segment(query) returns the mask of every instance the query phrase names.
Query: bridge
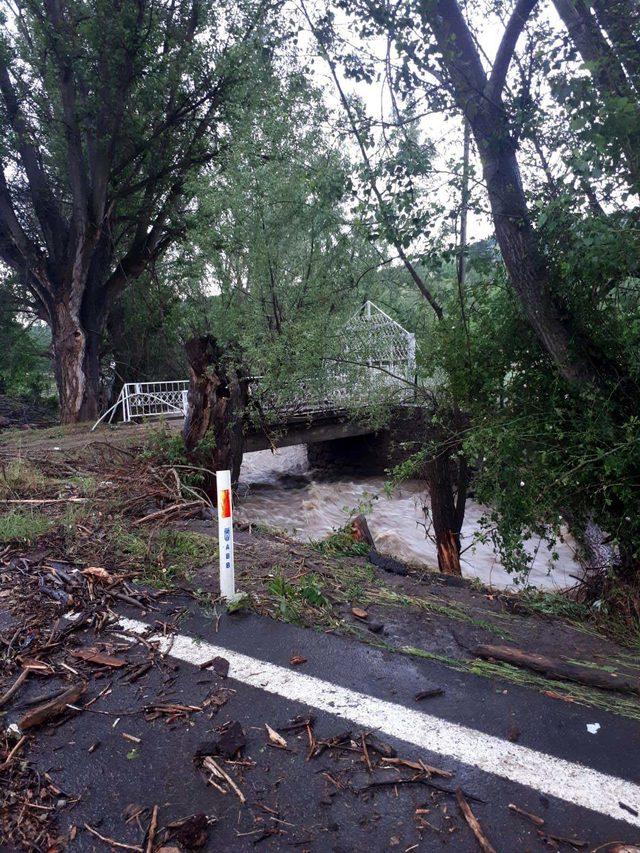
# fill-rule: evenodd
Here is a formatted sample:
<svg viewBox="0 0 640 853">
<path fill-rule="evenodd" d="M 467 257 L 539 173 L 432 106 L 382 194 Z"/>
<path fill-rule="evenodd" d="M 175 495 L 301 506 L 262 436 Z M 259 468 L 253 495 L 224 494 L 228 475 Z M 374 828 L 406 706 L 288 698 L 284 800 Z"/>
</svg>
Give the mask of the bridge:
<svg viewBox="0 0 640 853">
<path fill-rule="evenodd" d="M 343 348 L 338 356 L 327 359 L 321 381 L 302 382 L 294 395 L 266 400 L 261 396 L 262 409 L 268 409 L 269 422 L 273 427 L 273 436 L 267 436 L 264 430 L 252 430 L 246 435 L 245 452 L 277 446 L 333 441 L 370 434 L 372 427 L 357 422 L 357 413 L 368 408 L 375 399 L 384 399 L 386 404 L 401 406 L 413 402 L 415 393 L 416 351 L 415 337 L 372 302 L 368 300 L 344 325 L 338 336 Z M 153 418 L 184 418 L 187 412 L 189 380 L 161 380 L 157 381 L 125 383 L 115 404 L 102 415 L 93 428 L 106 419 L 111 423 L 119 412 L 124 423 Z M 250 384 L 250 394 L 260 398 L 260 377 L 254 377 Z"/>
</svg>

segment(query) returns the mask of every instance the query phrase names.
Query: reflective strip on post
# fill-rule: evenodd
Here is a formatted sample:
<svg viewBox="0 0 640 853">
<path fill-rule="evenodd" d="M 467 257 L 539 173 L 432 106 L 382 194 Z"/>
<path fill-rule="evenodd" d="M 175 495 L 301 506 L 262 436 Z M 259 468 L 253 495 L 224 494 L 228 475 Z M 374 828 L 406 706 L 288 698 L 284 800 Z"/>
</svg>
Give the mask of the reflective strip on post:
<svg viewBox="0 0 640 853">
<path fill-rule="evenodd" d="M 232 502 L 231 487 L 231 472 L 227 470 L 216 472 L 219 542 L 220 574 L 220 592 L 222 597 L 229 600 L 235 595 L 235 583 L 234 560 Z"/>
</svg>

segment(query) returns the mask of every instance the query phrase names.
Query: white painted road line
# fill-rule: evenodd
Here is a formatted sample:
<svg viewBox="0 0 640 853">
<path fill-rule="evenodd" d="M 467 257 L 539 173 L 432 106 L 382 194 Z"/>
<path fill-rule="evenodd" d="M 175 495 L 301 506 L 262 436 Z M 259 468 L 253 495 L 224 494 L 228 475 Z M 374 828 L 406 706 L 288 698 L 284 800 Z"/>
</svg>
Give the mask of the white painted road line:
<svg viewBox="0 0 640 853">
<path fill-rule="evenodd" d="M 215 656 L 224 656 L 230 663 L 229 676 L 244 684 L 350 721 L 368 730 L 377 730 L 430 752 L 439 754 L 559 799 L 625 822 L 640 827 L 640 818 L 621 808 L 620 802 L 640 813 L 640 785 L 605 774 L 579 764 L 570 762 L 398 704 L 383 700 L 219 646 L 180 634 L 165 637 L 158 635 L 146 636 L 152 627 L 138 620 L 121 618 L 118 623 L 125 630 L 158 642 L 160 650 L 174 658 L 197 666 Z"/>
</svg>

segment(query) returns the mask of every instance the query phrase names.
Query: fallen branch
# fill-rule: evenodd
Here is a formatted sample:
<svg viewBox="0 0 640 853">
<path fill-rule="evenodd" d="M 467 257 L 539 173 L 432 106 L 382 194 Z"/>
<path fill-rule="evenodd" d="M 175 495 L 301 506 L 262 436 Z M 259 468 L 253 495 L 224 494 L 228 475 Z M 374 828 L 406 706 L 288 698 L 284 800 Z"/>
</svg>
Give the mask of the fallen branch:
<svg viewBox="0 0 640 853">
<path fill-rule="evenodd" d="M 147 522 L 156 520 L 170 515 L 178 511 L 182 511 L 202 506 L 204 502 L 200 500 L 196 501 L 186 502 L 178 504 L 174 504 L 161 510 L 154 512 L 134 521 L 131 526 L 135 527 L 141 525 Z"/>
<path fill-rule="evenodd" d="M 387 758 L 383 757 L 381 760 L 383 764 L 388 764 L 398 766 L 404 766 L 418 771 L 422 771 L 430 775 L 438 776 L 442 778 L 453 778 L 454 774 L 452 771 L 444 770 L 440 768 L 427 764 L 423 761 L 415 762 L 399 758 Z"/>
<path fill-rule="evenodd" d="M 553 659 L 542 655 L 525 652 L 514 647 L 493 645 L 480 645 L 473 650 L 473 654 L 478 657 L 501 661 L 515 666 L 532 670 L 552 678 L 562 679 L 600 689 L 640 695 L 640 682 L 627 675 L 620 674 L 583 666 L 558 659 Z"/>
<path fill-rule="evenodd" d="M 144 853 L 143 848 L 139 846 L 131 845 L 115 841 L 114 839 L 104 836 L 94 829 L 89 825 L 86 822 L 83 827 L 89 832 L 98 838 L 106 844 L 107 844 L 120 849 L 124 849 L 134 851 L 137 853 Z"/>
<path fill-rule="evenodd" d="M 58 716 L 66 710 L 68 705 L 77 701 L 86 690 L 87 684 L 83 684 L 75 685 L 67 689 L 59 696 L 34 709 L 23 716 L 18 725 L 22 731 L 32 728 Z"/>
<path fill-rule="evenodd" d="M 384 787 L 392 787 L 404 785 L 423 785 L 434 789 L 442 793 L 452 796 L 457 796 L 457 791 L 439 784 L 423 777 L 410 779 L 380 780 L 371 782 L 355 792 L 359 794 L 371 788 Z M 480 798 L 465 791 L 464 793 L 467 798 L 476 802 L 482 803 L 486 802 Z"/>
<path fill-rule="evenodd" d="M 75 503 L 86 502 L 87 498 L 75 497 L 67 497 L 69 498 L 47 499 L 1 499 L 0 503 L 9 504 L 18 504 L 37 505 L 63 503 Z"/>
<path fill-rule="evenodd" d="M 24 734 L 14 746 L 8 754 L 4 762 L 0 766 L 0 771 L 4 770 L 8 767 L 15 756 L 20 750 L 28 738 Z"/>
<path fill-rule="evenodd" d="M 158 805 L 154 804 L 152 814 L 147 834 L 147 837 L 145 849 L 145 853 L 153 853 L 154 842 L 157 829 L 158 817 Z"/>
<path fill-rule="evenodd" d="M 491 844 L 484 833 L 481 826 L 464 797 L 462 790 L 457 788 L 455 794 L 458 805 L 466 821 L 474 835 L 483 853 L 497 853 Z"/>
</svg>

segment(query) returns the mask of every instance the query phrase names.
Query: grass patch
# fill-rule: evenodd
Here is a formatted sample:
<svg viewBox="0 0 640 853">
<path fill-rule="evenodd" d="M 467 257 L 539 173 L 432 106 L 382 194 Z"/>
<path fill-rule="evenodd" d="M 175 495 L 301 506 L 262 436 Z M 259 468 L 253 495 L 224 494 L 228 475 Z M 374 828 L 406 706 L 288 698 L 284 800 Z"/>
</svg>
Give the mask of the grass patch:
<svg viewBox="0 0 640 853">
<path fill-rule="evenodd" d="M 51 485 L 59 486 L 58 481 L 46 477 L 43 472 L 26 459 L 18 458 L 12 460 L 0 469 L 0 499 L 8 499 L 23 498 L 41 494 Z"/>
<path fill-rule="evenodd" d="M 111 544 L 116 559 L 131 563 L 142 581 L 151 585 L 165 588 L 178 578 L 188 577 L 192 570 L 217 559 L 218 551 L 215 542 L 207 535 L 186 531 L 178 531 L 168 528 L 154 529 L 147 534 L 126 530 L 120 525 L 116 525 L 111 533 Z"/>
<path fill-rule="evenodd" d="M 282 567 L 277 567 L 275 573 L 267 583 L 266 588 L 276 608 L 275 616 L 285 621 L 298 625 L 321 627 L 336 627 L 340 622 L 333 616 L 331 602 L 325 594 L 326 581 L 314 572 L 306 573 L 294 579 L 287 579 Z"/>
<path fill-rule="evenodd" d="M 567 596 L 560 593 L 550 593 L 532 590 L 523 593 L 520 597 L 520 601 L 530 612 L 567 621 L 575 629 L 585 634 L 600 638 L 607 637 L 622 645 L 640 650 L 640 625 L 636 622 L 635 628 L 611 607 L 604 606 L 598 611 L 587 605 L 573 600 Z"/>
<path fill-rule="evenodd" d="M 418 609 L 436 613 L 451 619 L 474 625 L 502 638 L 512 639 L 511 635 L 507 630 L 488 621 L 475 617 L 463 608 L 453 604 L 443 602 L 434 597 L 417 597 L 397 593 L 383 586 L 372 588 L 365 591 L 364 596 L 365 603 L 373 603 L 396 606 L 413 607 Z"/>
<path fill-rule="evenodd" d="M 7 544 L 11 542 L 17 542 L 31 544 L 53 527 L 55 520 L 35 510 L 12 510 L 0 517 L 0 544 Z"/>
<path fill-rule="evenodd" d="M 345 527 L 339 529 L 323 540 L 315 540 L 311 544 L 314 549 L 325 556 L 330 557 L 356 557 L 361 556 L 366 557 L 371 549 L 366 542 L 359 542 L 354 540 L 353 535 L 349 528 Z"/>
<path fill-rule="evenodd" d="M 70 476 L 67 482 L 72 486 L 74 492 L 80 497 L 91 498 L 95 496 L 98 490 L 98 484 L 95 476 L 85 475 Z"/>
<path fill-rule="evenodd" d="M 526 590 L 519 597 L 519 601 L 533 613 L 560 618 L 573 622 L 583 622 L 591 619 L 592 615 L 591 609 L 585 605 L 574 601 L 566 596 L 558 593 L 547 593 L 536 590 Z"/>
</svg>

